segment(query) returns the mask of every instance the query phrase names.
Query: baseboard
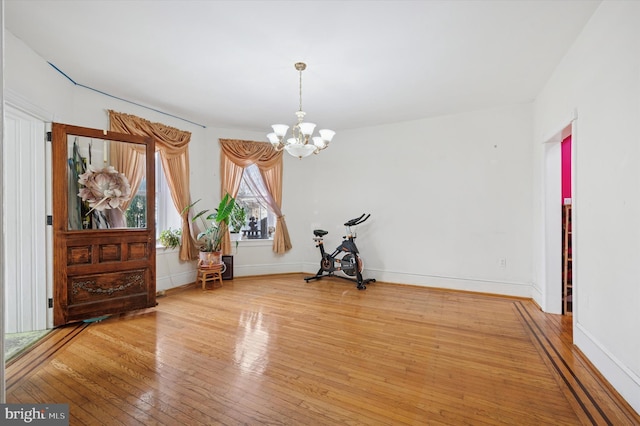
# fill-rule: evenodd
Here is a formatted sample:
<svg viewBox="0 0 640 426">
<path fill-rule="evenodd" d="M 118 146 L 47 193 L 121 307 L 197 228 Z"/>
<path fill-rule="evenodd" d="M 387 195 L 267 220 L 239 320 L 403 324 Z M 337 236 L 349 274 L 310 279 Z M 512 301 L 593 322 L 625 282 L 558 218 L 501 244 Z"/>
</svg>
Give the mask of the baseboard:
<svg viewBox="0 0 640 426">
<path fill-rule="evenodd" d="M 446 289 L 505 295 L 509 296 L 531 298 L 532 294 L 531 284 L 527 283 L 439 276 L 416 274 L 410 274 L 397 272 L 377 270 L 365 270 L 365 278 L 374 278 L 379 281 L 383 282 L 405 284 Z M 317 273 L 318 265 L 310 263 L 301 264 L 297 263 L 282 263 L 273 264 L 234 265 L 234 277 L 295 273 L 303 272 L 312 275 Z M 195 270 L 188 271 L 157 278 L 157 291 L 166 290 L 184 285 L 195 281 Z"/>
<path fill-rule="evenodd" d="M 420 286 L 454 290 L 475 292 L 504 295 L 518 297 L 531 298 L 531 283 L 526 283 L 479 279 L 455 277 L 438 276 L 422 274 L 412 274 L 399 272 L 368 269 L 365 266 L 364 278 L 373 278 L 382 282 L 413 285 Z M 318 269 L 318 264 L 304 264 L 304 272 L 315 274 Z"/>
<path fill-rule="evenodd" d="M 636 412 L 640 413 L 640 377 L 629 369 L 618 359 L 605 348 L 586 330 L 579 324 L 574 325 L 574 343 L 582 352 L 594 366 L 629 404 Z"/>
<path fill-rule="evenodd" d="M 538 285 L 534 284 L 532 284 L 531 289 L 531 298 L 535 301 L 537 305 L 541 307 L 546 306 L 544 302 L 542 290 Z"/>
<path fill-rule="evenodd" d="M 191 283 L 195 282 L 196 278 L 196 271 L 195 266 L 192 270 L 176 273 L 169 275 L 161 277 L 157 277 L 156 282 L 156 291 L 160 291 L 167 290 L 185 285 Z"/>
<path fill-rule="evenodd" d="M 279 274 L 294 273 L 301 273 L 301 265 L 298 263 L 283 263 L 271 264 L 234 265 L 234 277 Z"/>
</svg>

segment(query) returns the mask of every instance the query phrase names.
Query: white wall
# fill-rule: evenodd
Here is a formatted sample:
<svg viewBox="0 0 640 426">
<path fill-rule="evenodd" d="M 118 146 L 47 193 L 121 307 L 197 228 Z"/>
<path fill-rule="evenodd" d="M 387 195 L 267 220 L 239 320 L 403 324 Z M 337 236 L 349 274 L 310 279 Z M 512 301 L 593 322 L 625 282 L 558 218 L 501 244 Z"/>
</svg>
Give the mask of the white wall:
<svg viewBox="0 0 640 426">
<path fill-rule="evenodd" d="M 5 30 L 5 66 L 4 70 L 5 82 L 5 89 L 8 95 L 6 100 L 17 99 L 24 106 L 29 104 L 30 109 L 35 109 L 38 111 L 29 111 L 50 120 L 65 123 L 70 120 L 73 103 L 72 85 L 67 79 L 57 72 L 39 56 L 21 41 L 15 37 L 9 32 Z"/>
<path fill-rule="evenodd" d="M 573 229 L 575 233 L 574 258 L 574 342 L 635 409 L 640 412 L 640 288 L 640 169 L 640 58 L 640 3 L 611 1 L 602 3 L 573 46 L 558 67 L 535 103 L 535 127 L 534 147 L 536 170 L 541 170 L 544 157 L 542 143 L 566 125 L 573 112 L 577 112 L 576 131 L 573 138 L 574 158 L 574 218 Z M 542 202 L 544 188 L 541 179 L 537 179 L 535 201 Z M 536 280 L 543 275 L 543 259 L 536 259 Z M 541 233 L 542 219 L 537 216 L 534 233 Z"/>
<path fill-rule="evenodd" d="M 320 227 L 330 232 L 325 241 L 328 248 L 336 247 L 344 233 L 343 222 L 364 212 L 371 213 L 371 218 L 359 227 L 357 243 L 365 260 L 366 275 L 383 281 L 524 296 L 530 296 L 531 270 L 531 141 L 532 129 L 530 104 L 525 104 L 382 126 L 340 132 L 326 151 L 306 163 L 309 167 L 296 171 L 305 175 L 286 179 L 301 180 L 305 177 L 312 179 L 312 189 L 296 195 L 297 207 L 292 213 L 305 218 L 294 230 L 296 239 L 304 241 L 305 271 L 317 272 L 319 257 L 311 240 L 311 228 Z"/>
</svg>

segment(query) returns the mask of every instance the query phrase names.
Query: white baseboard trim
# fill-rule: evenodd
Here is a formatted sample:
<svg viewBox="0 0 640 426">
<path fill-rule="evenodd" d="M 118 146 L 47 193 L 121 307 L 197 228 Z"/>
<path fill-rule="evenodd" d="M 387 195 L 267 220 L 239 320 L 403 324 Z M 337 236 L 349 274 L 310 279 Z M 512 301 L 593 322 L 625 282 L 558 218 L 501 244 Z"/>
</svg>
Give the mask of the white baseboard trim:
<svg viewBox="0 0 640 426">
<path fill-rule="evenodd" d="M 373 278 L 382 282 L 404 284 L 445 289 L 495 294 L 528 298 L 532 297 L 530 283 L 490 280 L 456 277 L 439 276 L 419 274 L 411 274 L 399 272 L 368 269 L 365 266 L 364 278 Z M 306 263 L 303 268 L 305 272 L 315 274 L 319 268 L 317 264 L 312 264 Z"/>
<path fill-rule="evenodd" d="M 605 348 L 586 330 L 580 324 L 576 324 L 574 328 L 574 343 L 584 354 L 589 360 L 617 391 L 632 407 L 636 412 L 640 413 L 640 377 L 629 369 L 618 359 Z"/>
<path fill-rule="evenodd" d="M 543 294 L 542 290 L 538 285 L 534 284 L 532 284 L 531 289 L 531 298 L 541 307 L 543 311 L 546 307 L 546 305 L 543 301 Z"/>
<path fill-rule="evenodd" d="M 301 265 L 298 263 L 279 263 L 277 264 L 265 264 L 243 265 L 234 265 L 234 277 L 239 277 L 261 275 L 281 274 L 290 273 L 297 273 L 301 272 Z"/>
<path fill-rule="evenodd" d="M 178 287 L 195 282 L 196 278 L 196 271 L 195 266 L 193 270 L 176 273 L 170 275 L 157 278 L 156 283 L 156 292 L 160 291 L 167 290 Z"/>
<path fill-rule="evenodd" d="M 364 278 L 374 278 L 379 281 L 390 283 L 396 283 L 455 290 L 478 292 L 528 298 L 532 297 L 532 289 L 531 284 L 527 283 L 464 278 L 401 273 L 392 271 L 372 270 L 365 270 Z M 234 265 L 234 277 L 295 273 L 302 272 L 313 276 L 318 270 L 318 265 L 313 263 L 278 263 L 272 264 Z M 181 286 L 195 281 L 196 271 L 194 270 L 157 278 L 157 290 L 159 291 Z"/>
</svg>

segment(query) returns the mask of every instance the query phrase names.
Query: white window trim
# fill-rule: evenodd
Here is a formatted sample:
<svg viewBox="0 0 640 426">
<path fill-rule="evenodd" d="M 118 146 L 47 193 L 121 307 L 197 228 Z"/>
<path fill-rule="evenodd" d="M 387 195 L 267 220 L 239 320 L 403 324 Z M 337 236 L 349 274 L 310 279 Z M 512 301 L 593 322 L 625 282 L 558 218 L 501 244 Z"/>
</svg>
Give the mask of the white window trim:
<svg viewBox="0 0 640 426">
<path fill-rule="evenodd" d="M 170 227 L 181 229 L 180 216 L 176 211 L 173 203 L 162 165 L 159 152 L 156 152 L 155 156 L 156 174 L 156 201 L 157 205 L 156 242 L 156 247 L 165 248 L 159 243 L 158 238 L 161 231 Z M 174 221 L 170 221 L 170 216 L 173 216 Z"/>
</svg>

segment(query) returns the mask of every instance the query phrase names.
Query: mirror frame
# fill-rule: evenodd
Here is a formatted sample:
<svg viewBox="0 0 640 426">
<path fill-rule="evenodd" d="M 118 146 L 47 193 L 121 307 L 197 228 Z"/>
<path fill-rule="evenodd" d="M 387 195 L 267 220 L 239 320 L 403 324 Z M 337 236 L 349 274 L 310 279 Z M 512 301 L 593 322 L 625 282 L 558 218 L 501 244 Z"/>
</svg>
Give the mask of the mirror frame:
<svg viewBox="0 0 640 426">
<path fill-rule="evenodd" d="M 67 163 L 69 137 L 75 136 L 117 142 L 145 145 L 146 185 L 147 190 L 146 205 L 146 228 L 118 228 L 96 229 L 69 229 L 69 197 L 78 195 L 72 194 L 69 188 L 70 171 L 67 165 L 62 174 L 59 167 L 53 167 L 53 226 L 56 231 L 72 233 L 103 232 L 134 232 L 139 231 L 144 232 L 151 231 L 155 236 L 155 173 L 149 173 L 150 170 L 154 170 L 155 160 L 155 146 L 152 140 L 146 137 L 118 133 L 69 125 L 58 125 L 57 128 L 65 134 L 57 136 L 67 141 L 67 150 L 53 150 L 52 163 L 58 165 Z"/>
</svg>

